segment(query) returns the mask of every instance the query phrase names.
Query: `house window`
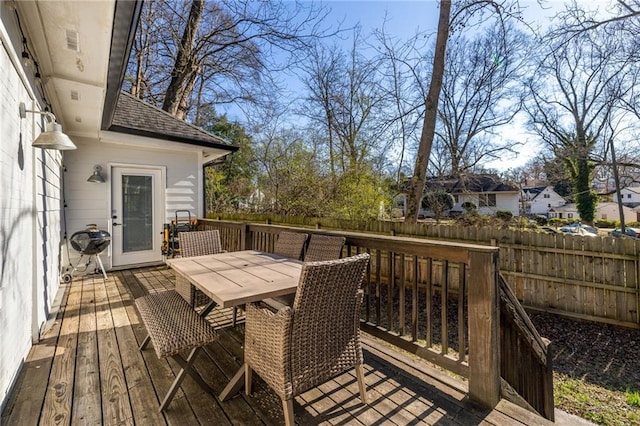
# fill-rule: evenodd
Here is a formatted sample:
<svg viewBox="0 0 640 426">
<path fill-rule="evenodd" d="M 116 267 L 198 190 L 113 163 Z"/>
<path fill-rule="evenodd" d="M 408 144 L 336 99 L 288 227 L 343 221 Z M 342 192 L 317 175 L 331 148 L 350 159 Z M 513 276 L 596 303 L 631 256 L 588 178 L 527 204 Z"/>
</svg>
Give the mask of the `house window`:
<svg viewBox="0 0 640 426">
<path fill-rule="evenodd" d="M 627 194 L 627 198 L 631 198 L 631 194 L 629 194 L 631 193 Z"/>
<path fill-rule="evenodd" d="M 454 196 L 454 200 L 455 204 L 458 204 L 459 202 L 459 195 L 455 194 Z"/>
<path fill-rule="evenodd" d="M 548 208 L 551 208 L 551 204 L 548 204 Z"/>
<path fill-rule="evenodd" d="M 573 219 L 573 213 L 567 213 L 567 218 L 571 219 L 572 217 Z"/>
<path fill-rule="evenodd" d="M 550 198 L 550 194 L 543 194 L 543 198 Z"/>
<path fill-rule="evenodd" d="M 495 207 L 496 205 L 496 194 L 480 194 L 479 197 L 479 207 Z"/>
</svg>

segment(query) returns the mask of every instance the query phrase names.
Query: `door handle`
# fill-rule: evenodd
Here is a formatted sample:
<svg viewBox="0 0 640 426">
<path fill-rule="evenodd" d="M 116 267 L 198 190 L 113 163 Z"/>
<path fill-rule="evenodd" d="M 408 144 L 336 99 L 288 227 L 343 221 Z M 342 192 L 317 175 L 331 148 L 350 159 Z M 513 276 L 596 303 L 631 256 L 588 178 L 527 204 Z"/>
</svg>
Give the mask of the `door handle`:
<svg viewBox="0 0 640 426">
<path fill-rule="evenodd" d="M 121 224 L 115 222 L 111 225 L 114 226 L 120 226 Z"/>
</svg>

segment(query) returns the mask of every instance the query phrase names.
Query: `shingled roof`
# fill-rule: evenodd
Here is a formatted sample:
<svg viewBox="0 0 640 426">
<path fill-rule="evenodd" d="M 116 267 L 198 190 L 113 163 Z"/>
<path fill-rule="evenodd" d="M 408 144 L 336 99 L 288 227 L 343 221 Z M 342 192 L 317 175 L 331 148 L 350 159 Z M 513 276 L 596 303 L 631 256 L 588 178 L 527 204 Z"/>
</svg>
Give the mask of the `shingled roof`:
<svg viewBox="0 0 640 426">
<path fill-rule="evenodd" d="M 195 145 L 232 151 L 237 151 L 238 147 L 219 137 L 207 132 L 196 126 L 182 120 L 125 92 L 120 92 L 114 113 L 112 123 L 108 130 L 117 132 Z"/>
<path fill-rule="evenodd" d="M 502 182 L 497 176 L 486 174 L 479 174 L 477 175 L 467 175 L 460 177 L 443 177 L 431 179 L 427 181 L 426 188 L 431 189 L 439 187 L 444 189 L 448 192 L 453 194 L 462 193 L 484 193 L 507 192 L 517 192 L 520 190 L 513 185 Z"/>
</svg>

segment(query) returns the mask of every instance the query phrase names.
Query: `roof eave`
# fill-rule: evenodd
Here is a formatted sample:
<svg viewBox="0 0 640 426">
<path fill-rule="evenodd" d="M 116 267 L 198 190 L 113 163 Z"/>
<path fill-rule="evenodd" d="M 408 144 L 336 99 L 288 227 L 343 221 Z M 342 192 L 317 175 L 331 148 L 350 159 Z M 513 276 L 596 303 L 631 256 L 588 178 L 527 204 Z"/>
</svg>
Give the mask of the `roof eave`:
<svg viewBox="0 0 640 426">
<path fill-rule="evenodd" d="M 138 22 L 142 7 L 142 1 L 130 0 L 116 0 L 113 29 L 105 98 L 101 126 L 101 130 L 107 130 L 111 125 L 125 73 L 132 44 L 135 37 Z"/>
<path fill-rule="evenodd" d="M 174 135 L 158 133 L 140 129 L 136 129 L 115 125 L 111 125 L 108 130 L 115 132 L 145 137 L 182 143 L 198 146 L 223 150 L 231 152 L 238 151 L 239 147 L 235 145 L 211 142 L 212 141 L 201 141 L 190 138 L 186 138 Z"/>
</svg>

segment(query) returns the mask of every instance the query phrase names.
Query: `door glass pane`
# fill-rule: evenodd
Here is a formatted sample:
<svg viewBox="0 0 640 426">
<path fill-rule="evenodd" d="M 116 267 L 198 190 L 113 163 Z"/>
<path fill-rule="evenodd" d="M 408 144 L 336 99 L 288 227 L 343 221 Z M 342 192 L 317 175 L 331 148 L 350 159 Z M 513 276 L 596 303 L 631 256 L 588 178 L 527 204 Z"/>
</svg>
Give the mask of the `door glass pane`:
<svg viewBox="0 0 640 426">
<path fill-rule="evenodd" d="M 122 202 L 123 210 L 123 252 L 128 252 L 148 250 L 153 250 L 153 180 L 151 176 L 122 175 L 122 190 L 123 198 Z"/>
</svg>

